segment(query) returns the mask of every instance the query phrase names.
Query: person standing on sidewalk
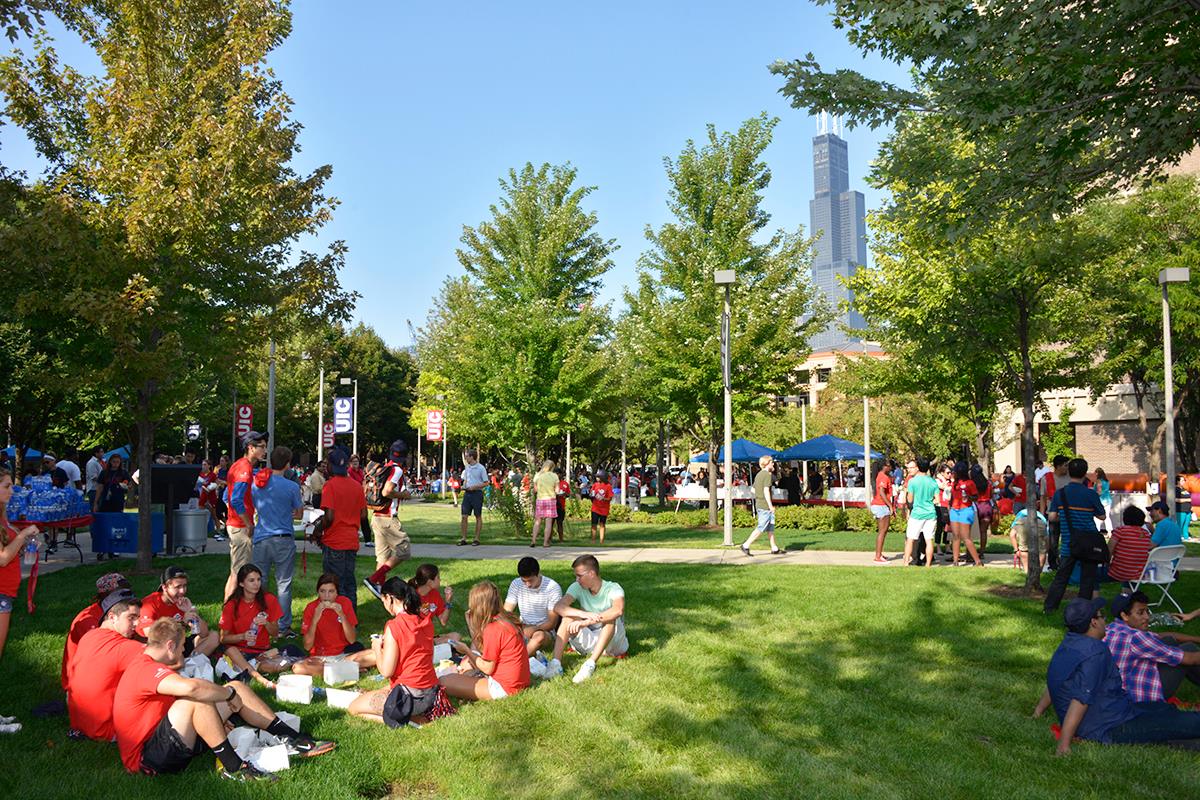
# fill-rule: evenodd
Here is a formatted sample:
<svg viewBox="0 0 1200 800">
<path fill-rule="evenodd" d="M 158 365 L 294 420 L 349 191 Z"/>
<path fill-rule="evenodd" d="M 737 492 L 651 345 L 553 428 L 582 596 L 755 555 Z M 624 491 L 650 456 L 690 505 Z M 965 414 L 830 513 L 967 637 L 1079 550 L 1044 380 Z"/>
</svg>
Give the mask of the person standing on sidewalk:
<svg viewBox="0 0 1200 800">
<path fill-rule="evenodd" d="M 250 562 L 252 553 L 255 513 L 251 487 L 256 467 L 264 460 L 268 447 L 266 434 L 255 431 L 250 431 L 241 438 L 246 453 L 229 468 L 226 494 L 228 510 L 226 523 L 231 561 L 231 568 L 222 597 L 230 596 L 238 584 L 236 577 L 241 567 Z"/>
<path fill-rule="evenodd" d="M 759 458 L 760 470 L 754 479 L 753 488 L 755 500 L 757 523 L 755 528 L 740 548 L 746 556 L 751 556 L 750 545 L 764 532 L 768 533 L 772 555 L 785 552 L 777 546 L 775 534 L 775 514 L 771 489 L 773 481 L 774 461 L 770 455 L 764 455 Z"/>
<path fill-rule="evenodd" d="M 545 529 L 543 547 L 549 547 L 552 536 L 554 523 L 557 516 L 557 495 L 558 479 L 557 474 L 553 472 L 555 464 L 552 460 L 546 459 L 533 481 L 536 492 L 535 515 L 530 547 L 536 547 L 539 526 Z"/>
<path fill-rule="evenodd" d="M 1058 520 L 1061 540 L 1057 571 L 1044 602 L 1044 611 L 1048 613 L 1058 608 L 1076 565 L 1080 566 L 1079 598 L 1091 599 L 1095 593 L 1099 565 L 1096 561 L 1079 560 L 1072 554 L 1071 540 L 1077 531 L 1080 535 L 1085 531 L 1095 532 L 1095 520 L 1105 518 L 1106 514 L 1098 494 L 1083 483 L 1088 471 L 1088 465 L 1085 459 L 1078 458 L 1069 460 L 1068 469 L 1069 481 L 1061 485 L 1050 499 L 1047 518 L 1052 526 Z M 1050 543 L 1052 555 L 1057 546 L 1053 539 Z"/>
<path fill-rule="evenodd" d="M 381 493 L 387 504 L 375 509 L 371 516 L 371 525 L 375 546 L 376 570 L 362 582 L 377 598 L 382 600 L 381 589 L 389 571 L 402 561 L 411 557 L 411 545 L 408 535 L 403 531 L 399 515 L 400 503 L 406 493 L 404 489 L 405 477 L 402 465 L 407 453 L 407 445 L 402 439 L 392 442 L 384 469 L 383 485 Z"/>
<path fill-rule="evenodd" d="M 1050 550 L 1048 554 L 1049 569 L 1056 569 L 1058 565 L 1059 548 L 1061 535 L 1061 521 L 1049 515 L 1049 506 L 1057 490 L 1067 485 L 1069 481 L 1067 473 L 1069 459 L 1062 455 L 1056 455 L 1053 460 L 1053 468 L 1045 472 L 1038 480 L 1038 508 L 1049 521 Z"/>
<path fill-rule="evenodd" d="M 463 497 L 461 507 L 460 538 L 458 546 L 465 545 L 469 519 L 472 513 L 475 517 L 475 532 L 473 545 L 479 545 L 482 525 L 482 513 L 484 501 L 484 490 L 489 484 L 489 478 L 486 469 L 478 461 L 478 454 L 473 448 L 464 452 L 465 467 L 462 473 L 462 482 Z"/>
<path fill-rule="evenodd" d="M 322 572 L 338 576 L 338 594 L 349 599 L 352 605 L 357 609 L 357 591 L 355 573 L 356 558 L 359 545 L 359 521 L 367 503 L 362 486 L 347 476 L 349 455 L 343 448 L 335 447 L 329 453 L 326 461 L 330 475 L 324 484 L 321 499 L 323 515 L 317 519 L 313 535 L 322 548 Z"/>
<path fill-rule="evenodd" d="M 877 522 L 877 534 L 874 563 L 888 563 L 882 552 L 892 516 L 895 512 L 893 490 L 893 480 L 886 463 L 879 470 L 875 479 L 875 491 L 870 504 L 870 509 Z"/>
<path fill-rule="evenodd" d="M 278 601 L 282 609 L 282 616 L 279 621 L 279 638 L 288 639 L 295 638 L 296 634 L 292 628 L 291 592 L 290 588 L 294 572 L 296 549 L 293 521 L 301 517 L 303 506 L 299 484 L 285 477 L 285 471 L 290 467 L 292 454 L 290 448 L 279 446 L 271 452 L 270 469 L 260 470 L 255 477 L 251 495 L 259 517 L 253 535 L 252 560 L 262 572 L 264 587 L 274 569 Z"/>
</svg>

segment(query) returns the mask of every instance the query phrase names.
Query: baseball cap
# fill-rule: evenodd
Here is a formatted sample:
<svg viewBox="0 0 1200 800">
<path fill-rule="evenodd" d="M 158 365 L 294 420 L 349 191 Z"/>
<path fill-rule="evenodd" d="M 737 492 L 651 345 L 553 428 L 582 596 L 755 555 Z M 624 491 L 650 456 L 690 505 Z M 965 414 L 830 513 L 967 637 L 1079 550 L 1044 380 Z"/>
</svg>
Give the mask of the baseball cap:
<svg viewBox="0 0 1200 800">
<path fill-rule="evenodd" d="M 114 606 L 120 603 L 137 599 L 133 592 L 128 589 L 119 589 L 119 590 L 111 592 L 102 600 L 100 604 L 102 616 L 107 614 Z"/>
<path fill-rule="evenodd" d="M 1148 513 L 1150 511 L 1157 510 L 1167 515 L 1170 515 L 1170 509 L 1167 503 L 1161 500 L 1159 500 L 1151 504 L 1147 509 Z"/>
<path fill-rule="evenodd" d="M 391 444 L 389 451 L 389 455 L 392 457 L 404 457 L 407 453 L 407 446 L 404 440 L 398 439 Z"/>
<path fill-rule="evenodd" d="M 116 572 L 106 574 L 97 579 L 96 584 L 97 594 L 103 596 L 121 588 L 129 589 L 131 586 L 127 578 L 121 574 Z"/>
<path fill-rule="evenodd" d="M 1107 602 L 1103 597 L 1097 596 L 1091 599 L 1077 598 L 1070 601 L 1065 608 L 1063 616 L 1065 625 L 1071 631 L 1077 633 L 1086 633 L 1092 619 L 1099 610 L 1103 609 Z"/>
<path fill-rule="evenodd" d="M 254 443 L 264 442 L 269 438 L 266 434 L 256 431 L 251 430 L 242 436 L 241 440 L 244 447 L 247 447 Z"/>
<path fill-rule="evenodd" d="M 188 573 L 184 568 L 176 565 L 172 565 L 165 568 L 162 574 L 161 583 L 164 585 L 171 580 L 179 577 L 188 578 Z"/>
<path fill-rule="evenodd" d="M 331 475 L 344 476 L 348 474 L 349 455 L 345 450 L 339 447 L 335 447 L 327 453 L 326 460 L 329 471 Z"/>
<path fill-rule="evenodd" d="M 1128 612 L 1134 601 L 1132 593 L 1122 593 L 1115 596 L 1110 603 L 1110 608 L 1114 619 L 1118 618 L 1120 614 Z"/>
</svg>

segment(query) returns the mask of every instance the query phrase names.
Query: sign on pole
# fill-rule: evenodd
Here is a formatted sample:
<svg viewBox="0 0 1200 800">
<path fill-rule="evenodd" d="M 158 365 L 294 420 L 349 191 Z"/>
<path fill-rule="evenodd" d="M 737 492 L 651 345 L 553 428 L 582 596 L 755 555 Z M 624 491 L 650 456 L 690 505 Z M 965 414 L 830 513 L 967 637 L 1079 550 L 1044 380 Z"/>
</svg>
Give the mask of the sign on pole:
<svg viewBox="0 0 1200 800">
<path fill-rule="evenodd" d="M 192 442 L 198 441 L 201 435 L 201 425 L 197 422 L 188 422 L 186 428 L 185 433 L 187 441 Z"/>
<path fill-rule="evenodd" d="M 427 412 L 426 427 L 427 428 L 426 437 L 427 441 L 442 441 L 443 437 L 444 411 L 439 409 L 432 409 Z"/>
<path fill-rule="evenodd" d="M 253 416 L 253 410 L 251 405 L 245 404 L 237 405 L 236 426 L 237 438 L 240 439 L 252 430 Z"/>
<path fill-rule="evenodd" d="M 334 446 L 335 426 L 333 422 L 325 422 L 322 426 L 322 448 L 330 448 Z"/>
<path fill-rule="evenodd" d="M 349 397 L 335 397 L 333 402 L 334 418 L 334 429 L 336 434 L 349 433 L 353 431 L 354 403 L 354 399 Z"/>
</svg>

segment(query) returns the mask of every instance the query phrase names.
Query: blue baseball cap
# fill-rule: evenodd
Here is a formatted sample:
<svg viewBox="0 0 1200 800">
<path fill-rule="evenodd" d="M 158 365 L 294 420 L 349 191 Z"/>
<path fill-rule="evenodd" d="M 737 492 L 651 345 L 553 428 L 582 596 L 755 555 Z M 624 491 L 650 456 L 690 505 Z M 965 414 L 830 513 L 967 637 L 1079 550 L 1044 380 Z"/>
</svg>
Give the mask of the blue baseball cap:
<svg viewBox="0 0 1200 800">
<path fill-rule="evenodd" d="M 1065 625 L 1071 631 L 1077 633 L 1085 633 L 1088 629 L 1097 612 L 1107 606 L 1107 602 L 1103 597 L 1097 596 L 1090 599 L 1076 598 L 1070 601 L 1065 608 L 1063 616 Z"/>
</svg>

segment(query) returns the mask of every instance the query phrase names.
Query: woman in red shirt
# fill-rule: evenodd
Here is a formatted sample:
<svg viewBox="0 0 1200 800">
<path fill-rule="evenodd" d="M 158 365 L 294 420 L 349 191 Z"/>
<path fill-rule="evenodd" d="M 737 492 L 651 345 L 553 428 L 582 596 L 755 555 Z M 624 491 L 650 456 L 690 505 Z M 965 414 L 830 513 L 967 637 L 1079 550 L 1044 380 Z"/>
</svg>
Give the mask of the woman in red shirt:
<svg viewBox="0 0 1200 800">
<path fill-rule="evenodd" d="M 433 564 L 423 564 L 418 567 L 414 577 L 407 582 L 417 591 L 421 604 L 421 613 L 430 617 L 444 628 L 448 624 L 453 595 L 453 588 L 448 586 L 444 598 L 440 591 L 441 586 L 439 568 Z M 461 640 L 461 636 L 458 632 L 452 631 L 442 636 L 435 637 L 434 645 Z"/>
<path fill-rule="evenodd" d="M 219 515 L 218 502 L 219 498 L 218 479 L 216 471 L 212 469 L 210 462 L 206 459 L 201 462 L 201 471 L 197 480 L 197 488 L 199 496 L 198 504 L 200 508 L 208 510 L 212 519 L 215 530 L 221 530 L 223 523 Z"/>
<path fill-rule="evenodd" d="M 357 639 L 357 617 L 354 607 L 347 598 L 338 594 L 338 577 L 331 573 L 324 573 L 317 579 L 317 599 L 308 604 L 303 613 L 301 630 L 305 650 L 309 652 L 309 657 L 293 666 L 293 672 L 297 674 L 322 675 L 327 660 L 347 660 L 358 664 L 360 672 L 376 666 L 374 652 L 365 648 Z"/>
<path fill-rule="evenodd" d="M 424 720 L 433 708 L 441 691 L 433 663 L 433 624 L 431 616 L 421 613 L 421 600 L 415 589 L 398 577 L 391 577 L 381 586 L 381 599 L 387 612 L 393 615 L 385 626 L 383 635 L 372 636 L 372 648 L 381 676 L 390 680 L 389 688 L 365 692 L 353 700 L 348 709 L 351 714 L 397 728 L 414 719 Z"/>
<path fill-rule="evenodd" d="M 951 488 L 950 507 L 949 515 L 953 537 L 953 564 L 957 566 L 960 553 L 960 543 L 965 545 L 976 566 L 984 566 L 971 538 L 971 527 L 976 515 L 975 500 L 979 493 L 976 483 L 970 476 L 968 465 L 963 460 L 954 465 L 954 481 Z"/>
<path fill-rule="evenodd" d="M 477 652 L 459 641 L 452 644 L 464 657 L 458 672 L 445 675 L 439 680 L 450 696 L 470 700 L 494 700 L 518 693 L 530 685 L 529 659 L 519 624 L 514 617 L 503 609 L 499 592 L 495 584 L 489 581 L 478 582 L 471 590 L 466 617 L 473 643 L 480 643 L 482 652 Z"/>
<path fill-rule="evenodd" d="M 34 541 L 38 531 L 36 526 L 30 525 L 18 530 L 9 523 L 6 510 L 13 493 L 12 475 L 6 468 L 0 468 L 0 656 L 2 656 L 9 629 L 12 611 L 15 604 L 21 581 L 21 558 L 29 542 Z M 0 726 L 17 725 L 10 733 L 20 728 L 13 718 L 0 717 Z"/>
<path fill-rule="evenodd" d="M 256 680 L 268 688 L 274 688 L 274 683 L 264 677 L 263 673 L 278 673 L 286 666 L 277 649 L 271 647 L 271 641 L 278 633 L 278 621 L 282 616 L 282 610 L 275 596 L 262 591 L 262 574 L 258 567 L 251 563 L 240 568 L 237 574 L 235 588 L 223 607 L 219 622 L 221 644 L 226 646 L 224 656 L 238 672 L 246 671 Z"/>
</svg>

